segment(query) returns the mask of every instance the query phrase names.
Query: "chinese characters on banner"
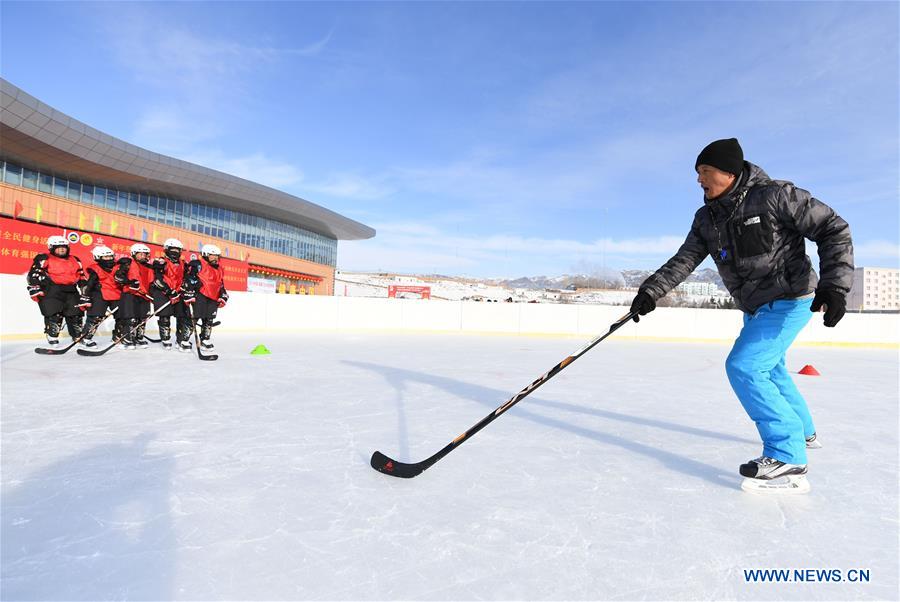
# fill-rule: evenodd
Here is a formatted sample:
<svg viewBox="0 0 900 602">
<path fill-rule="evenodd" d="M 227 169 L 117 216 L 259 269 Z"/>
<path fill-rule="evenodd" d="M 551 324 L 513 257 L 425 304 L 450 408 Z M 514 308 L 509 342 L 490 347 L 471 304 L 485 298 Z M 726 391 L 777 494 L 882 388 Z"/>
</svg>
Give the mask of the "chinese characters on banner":
<svg viewBox="0 0 900 602">
<path fill-rule="evenodd" d="M 402 298 L 413 298 L 430 299 L 431 288 L 428 286 L 418 286 L 388 285 L 388 297 L 393 298 L 397 297 Z"/>
<path fill-rule="evenodd" d="M 91 251 L 95 246 L 103 245 L 112 249 L 117 257 L 130 257 L 130 247 L 136 241 L 105 235 L 79 232 L 73 230 L 21 221 L 4 217 L 0 221 L 0 273 L 9 274 L 25 274 L 29 269 L 35 256 L 39 254 L 48 252 L 47 240 L 51 235 L 64 235 L 70 242 L 71 254 L 77 256 L 86 267 L 93 261 Z M 221 257 L 225 286 L 228 291 L 247 291 L 248 263 Z M 145 243 L 150 249 L 153 257 L 163 256 L 163 248 L 159 244 Z M 183 259 L 188 260 L 199 256 L 199 251 L 185 251 Z"/>
</svg>

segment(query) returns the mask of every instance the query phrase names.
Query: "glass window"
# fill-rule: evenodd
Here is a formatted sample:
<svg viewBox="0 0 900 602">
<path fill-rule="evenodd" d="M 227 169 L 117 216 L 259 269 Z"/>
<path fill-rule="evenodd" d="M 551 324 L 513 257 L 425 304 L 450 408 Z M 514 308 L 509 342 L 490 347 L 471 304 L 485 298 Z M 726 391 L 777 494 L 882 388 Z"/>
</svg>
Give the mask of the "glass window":
<svg viewBox="0 0 900 602">
<path fill-rule="evenodd" d="M 136 194 L 137 198 L 137 216 L 143 218 L 148 218 L 149 202 L 149 196 L 146 194 Z"/>
<path fill-rule="evenodd" d="M 160 197 L 159 204 L 160 212 L 164 214 L 165 224 L 172 226 L 175 224 L 175 200 Z"/>
<path fill-rule="evenodd" d="M 82 184 L 81 195 L 81 202 L 88 204 L 93 204 L 93 194 L 94 188 L 92 185 Z"/>
<path fill-rule="evenodd" d="M 182 227 L 184 215 L 184 202 L 180 200 L 174 200 L 174 225 L 178 227 Z"/>
<path fill-rule="evenodd" d="M 57 196 L 65 197 L 67 193 L 68 184 L 67 180 L 61 178 L 55 177 L 54 180 L 53 190 L 53 194 Z"/>
<path fill-rule="evenodd" d="M 106 196 L 107 192 L 105 188 L 98 187 L 94 187 L 93 192 L 93 204 L 99 207 L 106 207 Z"/>
<path fill-rule="evenodd" d="M 74 182 L 70 181 L 68 184 L 67 197 L 72 200 L 81 200 L 81 182 Z"/>
<path fill-rule="evenodd" d="M 22 169 L 20 166 L 10 163 L 6 163 L 6 167 L 4 177 L 4 181 L 10 184 L 17 185 L 21 185 L 22 175 Z"/>
<path fill-rule="evenodd" d="M 23 170 L 23 177 L 22 186 L 26 188 L 33 189 L 37 189 L 38 177 L 38 172 L 25 168 Z"/>
<path fill-rule="evenodd" d="M 45 193 L 52 193 L 53 177 L 47 174 L 41 173 L 38 184 L 38 190 Z"/>
<path fill-rule="evenodd" d="M 127 203 L 127 212 L 131 215 L 135 216 L 139 215 L 140 210 L 139 203 L 139 195 L 136 193 L 127 192 L 129 193 L 123 193 L 126 195 Z M 121 201 L 121 194 L 120 199 Z"/>
<path fill-rule="evenodd" d="M 154 195 L 149 195 L 148 219 L 155 221 L 160 221 L 159 209 L 159 205 L 160 199 Z M 163 207 L 165 210 L 165 200 L 163 200 Z"/>
</svg>

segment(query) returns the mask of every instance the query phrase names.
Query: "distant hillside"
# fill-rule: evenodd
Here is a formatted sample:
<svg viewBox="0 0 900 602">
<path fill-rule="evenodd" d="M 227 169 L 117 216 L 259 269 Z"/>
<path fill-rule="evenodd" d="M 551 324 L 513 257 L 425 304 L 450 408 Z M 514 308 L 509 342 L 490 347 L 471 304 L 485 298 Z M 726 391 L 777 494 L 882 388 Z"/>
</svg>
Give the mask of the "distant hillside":
<svg viewBox="0 0 900 602">
<path fill-rule="evenodd" d="M 725 289 L 724 283 L 716 270 L 711 268 L 705 268 L 696 271 L 687 277 L 686 282 L 705 282 L 714 283 L 721 289 Z M 626 270 L 622 272 L 627 287 L 634 288 L 639 287 L 642 282 L 654 272 L 643 270 Z"/>
</svg>

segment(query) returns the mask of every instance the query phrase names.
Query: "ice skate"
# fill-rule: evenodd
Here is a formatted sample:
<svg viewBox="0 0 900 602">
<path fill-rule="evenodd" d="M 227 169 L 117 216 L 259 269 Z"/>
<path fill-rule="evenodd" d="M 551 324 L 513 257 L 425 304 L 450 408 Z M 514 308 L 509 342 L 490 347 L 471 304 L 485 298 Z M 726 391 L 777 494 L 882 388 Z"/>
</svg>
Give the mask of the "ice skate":
<svg viewBox="0 0 900 602">
<path fill-rule="evenodd" d="M 818 441 L 816 432 L 805 439 L 806 443 L 806 449 L 820 449 L 824 446 Z"/>
<path fill-rule="evenodd" d="M 59 341 L 58 337 L 49 335 L 46 337 L 48 345 L 53 346 L 57 346 L 59 345 Z"/>
<path fill-rule="evenodd" d="M 171 350 L 173 347 L 171 340 L 162 340 L 161 343 L 164 350 Z"/>
<path fill-rule="evenodd" d="M 741 475 L 745 477 L 759 479 L 773 479 L 782 476 L 807 473 L 807 465 L 802 465 L 788 464 L 767 456 L 760 456 L 760 457 L 741 465 L 739 470 Z"/>
<path fill-rule="evenodd" d="M 748 478 L 743 479 L 741 486 L 742 490 L 753 493 L 769 495 L 794 495 L 805 494 L 809 492 L 811 487 L 805 474 L 791 474 L 770 479 Z"/>
<path fill-rule="evenodd" d="M 806 477 L 807 465 L 788 464 L 767 456 L 762 456 L 740 466 L 740 474 L 745 477 L 741 485 L 742 490 L 756 493 L 771 494 L 801 494 L 806 493 L 811 489 Z"/>
<path fill-rule="evenodd" d="M 188 341 L 178 341 L 178 351 L 188 353 L 192 351 L 192 343 Z"/>
<path fill-rule="evenodd" d="M 84 348 L 88 348 L 88 349 L 97 347 L 97 343 L 91 339 L 83 339 L 80 343 L 80 345 Z"/>
<path fill-rule="evenodd" d="M 206 340 L 201 339 L 200 342 L 200 348 L 205 351 L 212 350 L 216 347 L 214 345 L 210 340 L 206 339 Z"/>
</svg>

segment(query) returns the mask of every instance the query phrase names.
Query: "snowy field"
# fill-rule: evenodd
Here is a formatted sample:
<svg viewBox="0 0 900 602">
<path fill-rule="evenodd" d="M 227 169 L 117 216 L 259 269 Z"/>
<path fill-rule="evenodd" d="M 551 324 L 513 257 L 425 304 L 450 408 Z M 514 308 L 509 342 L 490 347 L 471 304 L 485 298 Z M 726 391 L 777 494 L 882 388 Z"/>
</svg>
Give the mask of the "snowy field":
<svg viewBox="0 0 900 602">
<path fill-rule="evenodd" d="M 740 492 L 736 466 L 762 451 L 755 431 L 728 387 L 723 367 L 728 346 L 607 340 L 420 476 L 406 481 L 372 471 L 368 459 L 376 448 L 398 460 L 417 461 L 431 455 L 585 342 L 575 338 L 482 337 L 461 335 L 234 335 L 219 335 L 217 363 L 159 349 L 111 353 L 101 358 L 36 356 L 28 342 L 2 344 L 2 599 L 7 600 L 523 600 L 642 599 L 867 600 L 898 599 L 898 358 L 896 350 L 795 348 L 789 357 L 790 371 L 812 363 L 823 376 L 796 378 L 810 402 L 824 449 L 811 451 L 810 495 L 776 499 Z M 744 570 L 769 569 L 866 569 L 869 582 L 747 583 Z M 272 356 L 248 355 L 257 343 L 267 344 Z"/>
</svg>

